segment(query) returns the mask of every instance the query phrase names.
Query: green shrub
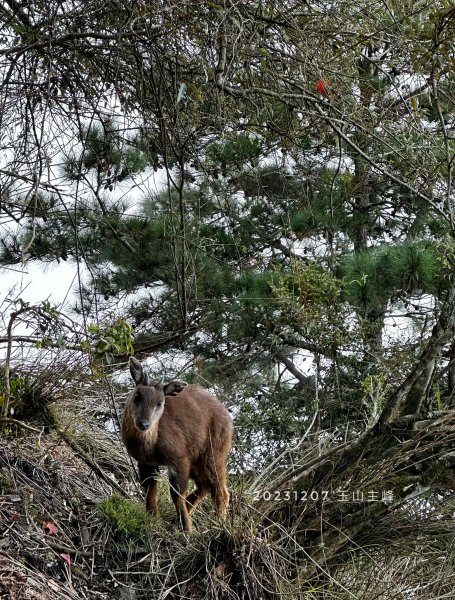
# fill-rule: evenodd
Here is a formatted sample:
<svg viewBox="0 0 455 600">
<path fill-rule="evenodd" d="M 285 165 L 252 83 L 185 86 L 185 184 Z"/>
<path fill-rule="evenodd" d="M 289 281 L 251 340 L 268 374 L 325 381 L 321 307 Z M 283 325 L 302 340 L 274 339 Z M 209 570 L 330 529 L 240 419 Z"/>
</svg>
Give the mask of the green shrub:
<svg viewBox="0 0 455 600">
<path fill-rule="evenodd" d="M 144 539 L 151 532 L 151 518 L 144 506 L 116 495 L 114 495 L 101 501 L 98 505 L 99 512 L 103 520 L 110 525 L 114 533 L 118 533 L 119 537 L 128 538 Z"/>
</svg>

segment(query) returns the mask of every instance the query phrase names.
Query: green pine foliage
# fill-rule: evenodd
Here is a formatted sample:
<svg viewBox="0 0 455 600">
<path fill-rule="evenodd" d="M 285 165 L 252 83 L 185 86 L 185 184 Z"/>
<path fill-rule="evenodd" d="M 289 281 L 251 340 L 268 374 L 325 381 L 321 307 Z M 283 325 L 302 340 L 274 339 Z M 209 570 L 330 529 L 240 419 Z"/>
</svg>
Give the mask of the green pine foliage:
<svg viewBox="0 0 455 600">
<path fill-rule="evenodd" d="M 303 180 L 290 172 L 282 166 L 275 164 L 270 165 L 258 166 L 253 169 L 245 169 L 238 175 L 234 178 L 233 182 L 237 189 L 241 190 L 247 198 L 256 199 L 260 197 L 277 199 L 300 200 L 304 193 L 305 188 Z"/>
<path fill-rule="evenodd" d="M 329 229 L 335 231 L 349 232 L 352 227 L 352 220 L 349 207 L 346 203 L 352 192 L 350 188 L 352 178 L 347 174 L 339 173 L 333 169 L 324 169 L 307 175 L 311 180 L 311 187 L 306 190 L 306 196 L 300 197 L 300 206 L 297 206 L 295 212 L 290 213 L 289 221 L 292 231 L 302 238 L 317 234 Z"/>
<path fill-rule="evenodd" d="M 397 245 L 383 245 L 345 256 L 340 265 L 339 272 L 345 283 L 344 288 L 345 298 L 354 306 L 359 308 L 363 312 L 370 310 L 383 310 L 390 299 L 404 295 L 418 293 L 437 294 L 444 284 L 441 257 L 433 243 L 412 240 L 403 244 Z"/>
<path fill-rule="evenodd" d="M 240 169 L 246 162 L 255 165 L 261 153 L 261 145 L 259 139 L 247 134 L 241 133 L 239 134 L 232 134 L 225 140 L 213 143 L 208 146 L 206 152 L 208 165 L 212 164 L 220 167 L 222 173 L 226 175 L 227 169 L 234 167 Z"/>
<path fill-rule="evenodd" d="M 87 128 L 82 128 L 79 135 L 82 150 L 79 156 L 73 154 L 69 156 L 63 167 L 64 173 L 68 179 L 76 181 L 80 180 L 92 170 L 102 182 L 105 189 L 112 191 L 115 183 L 121 182 L 132 175 L 144 171 L 148 163 L 145 153 L 140 148 L 136 139 L 127 140 L 117 131 L 113 122 L 107 121 L 101 125 L 95 122 Z"/>
</svg>

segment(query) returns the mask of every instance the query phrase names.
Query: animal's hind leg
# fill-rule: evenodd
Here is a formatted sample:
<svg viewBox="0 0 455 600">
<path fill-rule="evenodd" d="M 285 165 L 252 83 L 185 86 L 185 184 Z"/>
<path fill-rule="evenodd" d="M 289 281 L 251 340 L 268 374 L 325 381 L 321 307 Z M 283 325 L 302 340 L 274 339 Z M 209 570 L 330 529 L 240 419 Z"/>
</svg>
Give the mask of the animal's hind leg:
<svg viewBox="0 0 455 600">
<path fill-rule="evenodd" d="M 214 469 L 210 489 L 211 495 L 213 499 L 217 513 L 220 518 L 225 519 L 227 515 L 227 510 L 229 503 L 230 496 L 226 484 L 226 466 L 222 463 L 219 462 L 213 465 Z"/>
<path fill-rule="evenodd" d="M 186 500 L 188 511 L 190 512 L 196 508 L 204 498 L 208 495 L 209 491 L 200 486 L 197 482 L 197 487 L 192 493 L 187 496 Z"/>
<path fill-rule="evenodd" d="M 220 484 L 213 489 L 211 493 L 216 509 L 216 511 L 219 517 L 224 520 L 227 515 L 227 511 L 230 497 L 229 493 L 225 484 L 220 482 Z"/>
</svg>

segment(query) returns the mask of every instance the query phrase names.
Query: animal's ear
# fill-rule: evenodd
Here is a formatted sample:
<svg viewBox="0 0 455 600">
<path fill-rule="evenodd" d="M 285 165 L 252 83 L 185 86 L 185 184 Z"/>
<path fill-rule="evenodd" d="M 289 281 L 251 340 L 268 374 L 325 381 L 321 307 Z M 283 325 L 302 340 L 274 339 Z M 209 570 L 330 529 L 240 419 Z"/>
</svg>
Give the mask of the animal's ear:
<svg viewBox="0 0 455 600">
<path fill-rule="evenodd" d="M 163 388 L 165 395 L 170 396 L 174 396 L 178 394 L 180 392 L 187 386 L 186 382 L 177 381 L 174 381 L 164 384 L 164 388 Z"/>
<path fill-rule="evenodd" d="M 148 385 L 149 381 L 148 375 L 145 372 L 141 364 L 138 360 L 133 357 L 130 357 L 129 363 L 131 376 L 136 385 L 142 384 L 143 385 Z"/>
</svg>

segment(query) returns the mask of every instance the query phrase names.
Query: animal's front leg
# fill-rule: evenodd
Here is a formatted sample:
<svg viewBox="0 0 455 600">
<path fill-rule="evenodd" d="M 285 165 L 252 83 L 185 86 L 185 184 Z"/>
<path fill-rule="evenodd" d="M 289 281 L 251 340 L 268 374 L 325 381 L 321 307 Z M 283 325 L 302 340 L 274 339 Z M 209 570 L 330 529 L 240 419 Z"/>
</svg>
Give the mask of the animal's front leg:
<svg viewBox="0 0 455 600">
<path fill-rule="evenodd" d="M 157 501 L 157 479 L 159 475 L 159 469 L 155 467 L 143 463 L 139 463 L 138 465 L 141 484 L 146 489 L 146 508 L 153 516 L 159 516 L 159 511 Z"/>
</svg>

